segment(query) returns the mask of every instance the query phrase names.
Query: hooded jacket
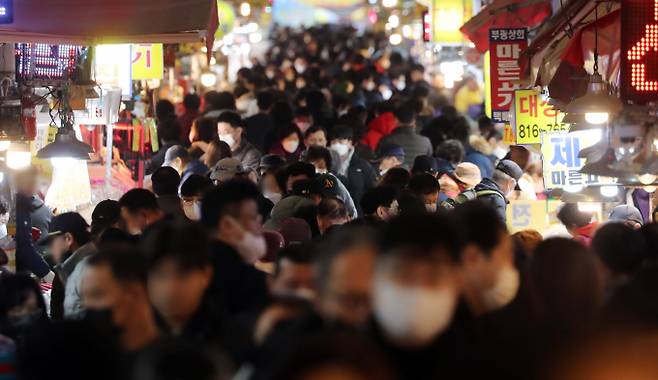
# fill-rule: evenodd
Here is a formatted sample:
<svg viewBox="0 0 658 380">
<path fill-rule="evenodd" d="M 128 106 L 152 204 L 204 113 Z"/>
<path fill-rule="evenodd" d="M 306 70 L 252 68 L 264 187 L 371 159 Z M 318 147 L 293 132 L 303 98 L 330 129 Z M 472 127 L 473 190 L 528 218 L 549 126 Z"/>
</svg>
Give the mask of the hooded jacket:
<svg viewBox="0 0 658 380">
<path fill-rule="evenodd" d="M 362 137 L 361 143 L 368 145 L 373 151 L 377 148 L 379 141 L 384 137 L 390 135 L 397 126 L 397 122 L 392 112 L 386 112 L 373 119 L 368 125 L 368 130 L 363 138 Z"/>
<path fill-rule="evenodd" d="M 496 182 L 488 178 L 484 178 L 474 189 L 477 195 L 477 199 L 493 207 L 496 211 L 503 222 L 506 223 L 506 209 L 509 202 Z"/>
</svg>

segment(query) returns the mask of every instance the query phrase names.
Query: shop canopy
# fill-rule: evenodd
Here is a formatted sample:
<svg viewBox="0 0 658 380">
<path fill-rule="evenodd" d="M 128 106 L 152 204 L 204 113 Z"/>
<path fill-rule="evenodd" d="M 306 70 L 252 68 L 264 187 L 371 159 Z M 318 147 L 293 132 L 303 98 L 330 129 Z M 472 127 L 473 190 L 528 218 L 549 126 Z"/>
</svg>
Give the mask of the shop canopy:
<svg viewBox="0 0 658 380">
<path fill-rule="evenodd" d="M 484 8 L 461 27 L 460 31 L 468 37 L 475 45 L 477 50 L 484 54 L 489 48 L 489 29 L 496 28 L 510 28 L 533 27 L 539 24 L 550 15 L 552 11 L 550 0 L 495 0 Z"/>
<path fill-rule="evenodd" d="M 524 81 L 527 85 L 547 86 L 551 97 L 558 106 L 584 94 L 591 69 L 595 42 L 595 28 L 598 33 L 599 70 L 603 77 L 614 84 L 618 81 L 621 26 L 619 4 L 611 2 L 600 2 L 596 0 L 570 0 L 559 11 L 546 21 L 530 45 L 521 55 L 520 63 L 524 74 Z M 598 6 L 598 21 L 596 21 L 594 9 Z"/>
<path fill-rule="evenodd" d="M 103 43 L 143 43 L 156 42 L 167 43 L 199 41 L 206 37 L 206 32 L 211 35 L 217 27 L 217 14 L 214 0 L 18 0 L 13 2 L 14 8 L 14 24 L 0 25 L 0 42 L 35 42 L 59 44 L 64 43 L 87 45 Z"/>
</svg>

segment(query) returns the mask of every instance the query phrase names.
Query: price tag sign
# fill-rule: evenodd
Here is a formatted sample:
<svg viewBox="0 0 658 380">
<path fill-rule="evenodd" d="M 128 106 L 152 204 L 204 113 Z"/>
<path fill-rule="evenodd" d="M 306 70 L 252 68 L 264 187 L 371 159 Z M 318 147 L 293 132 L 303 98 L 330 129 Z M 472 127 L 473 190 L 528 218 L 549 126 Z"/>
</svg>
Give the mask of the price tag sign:
<svg viewBox="0 0 658 380">
<path fill-rule="evenodd" d="M 539 92 L 535 90 L 517 90 L 515 93 L 515 102 L 514 107 L 515 111 L 516 135 L 516 143 L 521 145 L 528 144 L 539 144 L 541 141 L 541 136 L 542 132 L 569 132 L 569 125 L 562 122 L 565 115 L 556 109 L 540 96 Z"/>
</svg>

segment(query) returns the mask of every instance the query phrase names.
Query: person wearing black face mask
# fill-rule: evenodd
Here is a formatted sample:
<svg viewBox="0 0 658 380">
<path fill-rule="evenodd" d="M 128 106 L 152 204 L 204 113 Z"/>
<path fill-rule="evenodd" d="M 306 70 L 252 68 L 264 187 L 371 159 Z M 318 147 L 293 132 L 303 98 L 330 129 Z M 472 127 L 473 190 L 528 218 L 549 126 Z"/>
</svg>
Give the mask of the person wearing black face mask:
<svg viewBox="0 0 658 380">
<path fill-rule="evenodd" d="M 16 341 L 19 347 L 19 349 L 27 334 L 48 326 L 48 318 L 46 312 L 46 306 L 37 283 L 27 275 L 9 275 L 3 275 L 0 279 L 0 334 L 4 335 Z"/>
</svg>

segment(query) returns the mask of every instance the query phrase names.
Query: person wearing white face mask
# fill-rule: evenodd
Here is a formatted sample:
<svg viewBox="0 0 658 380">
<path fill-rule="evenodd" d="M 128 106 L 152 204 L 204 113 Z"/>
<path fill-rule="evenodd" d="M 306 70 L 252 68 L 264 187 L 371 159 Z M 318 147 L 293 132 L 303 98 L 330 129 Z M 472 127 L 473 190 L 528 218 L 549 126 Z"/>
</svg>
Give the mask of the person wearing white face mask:
<svg viewBox="0 0 658 380">
<path fill-rule="evenodd" d="M 196 174 L 192 174 L 183 181 L 179 189 L 179 194 L 184 214 L 189 220 L 198 221 L 201 219 L 201 200 L 203 193 L 212 187 L 212 182 L 208 177 Z"/>
<path fill-rule="evenodd" d="M 440 188 L 439 181 L 432 175 L 428 173 L 421 173 L 413 176 L 409 183 L 409 190 L 419 198 L 422 200 L 425 205 L 426 211 L 432 213 L 436 212 Z"/>
<path fill-rule="evenodd" d="M 257 169 L 261 155 L 260 151 L 243 137 L 245 126 L 241 116 L 234 112 L 228 111 L 221 114 L 218 119 L 217 124 L 218 137 L 223 141 L 227 143 L 231 149 L 232 157 L 240 161 L 243 167 L 250 169 Z"/>
<path fill-rule="evenodd" d="M 346 186 L 358 210 L 360 210 L 360 202 L 363 195 L 367 190 L 375 186 L 376 182 L 376 174 L 372 165 L 367 161 L 355 154 L 354 137 L 354 133 L 353 129 L 347 126 L 336 126 L 333 131 L 330 145 L 330 149 L 336 153 L 337 159 L 333 164 L 333 168 L 332 172 L 336 173 L 338 177 Z"/>
<path fill-rule="evenodd" d="M 235 179 L 227 181 L 205 193 L 201 206 L 201 222 L 208 230 L 213 240 L 211 244 L 211 256 L 214 272 L 214 278 L 210 287 L 211 294 L 222 302 L 222 306 L 231 314 L 256 310 L 265 305 L 268 299 L 268 293 L 265 273 L 255 268 L 254 264 L 266 254 L 266 243 L 261 231 L 261 218 L 258 208 L 258 200 L 260 193 L 256 185 L 246 180 Z"/>
<path fill-rule="evenodd" d="M 295 124 L 291 123 L 281 127 L 277 130 L 274 144 L 268 153 L 278 155 L 284 158 L 288 162 L 293 162 L 298 161 L 300 156 L 304 149 L 302 142 L 304 137 L 298 127 Z"/>
<path fill-rule="evenodd" d="M 446 377 L 452 378 L 448 371 L 454 358 L 450 351 L 451 345 L 444 342 L 442 335 L 449 330 L 457 308 L 459 297 L 459 273 L 455 264 L 461 248 L 456 227 L 453 222 L 444 216 L 426 214 L 422 215 L 404 215 L 392 220 L 381 233 L 380 245 L 383 250 L 377 258 L 373 283 L 373 319 L 371 334 L 375 341 L 389 357 L 399 379 L 436 379 Z"/>
</svg>

